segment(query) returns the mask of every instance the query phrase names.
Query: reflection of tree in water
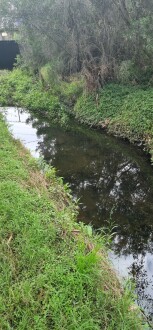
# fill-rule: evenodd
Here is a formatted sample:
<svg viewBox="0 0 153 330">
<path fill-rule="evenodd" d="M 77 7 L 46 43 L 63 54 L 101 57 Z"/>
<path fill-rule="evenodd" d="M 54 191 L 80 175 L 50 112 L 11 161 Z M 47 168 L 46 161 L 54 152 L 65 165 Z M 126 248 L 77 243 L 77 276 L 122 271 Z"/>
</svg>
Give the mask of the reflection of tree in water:
<svg viewBox="0 0 153 330">
<path fill-rule="evenodd" d="M 148 274 L 148 270 L 145 265 L 146 261 L 146 255 L 147 254 L 143 253 L 141 255 L 135 254 L 137 255 L 133 255 L 134 261 L 129 268 L 129 274 L 133 277 L 135 284 L 135 291 L 137 295 L 137 301 L 138 305 L 145 309 L 146 313 L 152 317 L 153 315 L 153 292 L 152 277 L 149 278 Z"/>
<path fill-rule="evenodd" d="M 105 136 L 101 135 L 101 141 L 99 145 L 93 140 L 81 133 L 72 131 L 65 132 L 62 128 L 52 127 L 38 119 L 33 121 L 33 125 L 37 130 L 37 135 L 43 137 L 43 141 L 38 143 L 38 148 L 46 160 L 54 165 L 59 171 L 66 181 L 70 183 L 73 193 L 80 198 L 80 205 L 81 209 L 80 216 L 84 218 L 86 222 L 92 222 L 95 227 L 101 227 L 109 218 L 111 210 L 115 205 L 113 216 L 113 220 L 118 225 L 117 229 L 118 239 L 114 246 L 114 250 L 124 254 L 141 252 L 143 250 L 148 250 L 149 246 L 148 242 L 153 240 L 152 229 L 152 214 L 153 208 L 152 204 L 153 196 L 153 188 L 149 182 L 149 178 L 144 173 L 138 163 L 125 153 L 123 148 L 118 148 L 117 143 L 113 145 L 109 143 Z"/>
<path fill-rule="evenodd" d="M 153 207 L 152 203 L 153 197 L 153 186 L 150 180 L 152 173 L 147 174 L 148 166 L 135 158 L 136 154 L 132 157 L 123 146 L 119 148 L 115 139 L 109 142 L 110 137 L 101 136 L 101 141 L 98 143 L 81 133 L 70 131 L 66 132 L 62 129 L 58 127 L 51 127 L 46 123 L 42 123 L 41 119 L 33 120 L 33 127 L 37 128 L 37 135 L 42 137 L 42 140 L 38 142 L 38 149 L 44 157 L 47 162 L 51 162 L 59 171 L 59 174 L 64 177 L 65 181 L 70 183 L 74 195 L 80 198 L 80 218 L 86 222 L 91 223 L 97 228 L 107 225 L 106 220 L 110 218 L 110 213 L 113 207 L 113 220 L 117 225 L 117 233 L 112 244 L 112 249 L 117 256 L 125 255 L 123 256 L 134 255 L 134 261 L 131 265 L 129 271 L 136 280 L 136 284 L 139 300 L 145 302 L 146 306 L 151 299 L 151 295 L 146 290 L 150 285 L 147 273 L 144 266 L 146 254 L 149 252 L 152 253 L 153 240 L 152 219 Z M 150 305 L 152 309 L 152 301 Z"/>
<path fill-rule="evenodd" d="M 45 132 L 48 127 L 48 123 L 43 121 L 38 118 L 37 119 L 35 118 L 31 115 L 32 116 L 29 116 L 27 120 L 26 119 L 27 124 L 31 122 L 32 122 L 32 126 L 37 129 L 37 137 L 43 136 L 43 141 L 38 141 L 38 145 L 37 146 L 36 151 L 39 151 L 42 156 L 46 154 L 48 154 L 52 156 L 52 159 L 56 154 L 56 138 L 45 142 Z M 46 139 L 47 141 L 47 136 Z"/>
<path fill-rule="evenodd" d="M 137 236 L 136 239 L 130 237 L 125 241 L 126 236 L 116 235 L 116 236 L 112 245 L 112 250 L 114 255 L 118 256 L 118 261 L 121 257 L 121 262 L 119 262 L 119 268 L 121 272 L 125 269 L 127 269 L 127 273 L 134 279 L 137 296 L 137 301 L 138 305 L 145 309 L 148 314 L 151 315 L 153 310 L 153 262 L 152 258 L 153 250 L 153 242 L 151 242 L 152 236 L 151 232 L 149 238 L 145 243 L 141 236 Z M 130 267 L 126 268 L 129 263 L 130 259 Z M 135 241 L 135 246 L 133 245 Z M 127 262 L 126 260 L 127 257 Z"/>
<path fill-rule="evenodd" d="M 114 252 L 119 255 L 121 254 L 125 255 L 137 253 L 142 253 L 142 251 L 145 251 L 152 252 L 152 247 L 151 243 L 153 242 L 153 238 L 152 225 L 148 226 L 139 224 L 137 220 L 136 223 L 128 225 L 119 226 L 117 229 L 117 240 L 116 240 L 112 243 L 113 249 Z"/>
</svg>

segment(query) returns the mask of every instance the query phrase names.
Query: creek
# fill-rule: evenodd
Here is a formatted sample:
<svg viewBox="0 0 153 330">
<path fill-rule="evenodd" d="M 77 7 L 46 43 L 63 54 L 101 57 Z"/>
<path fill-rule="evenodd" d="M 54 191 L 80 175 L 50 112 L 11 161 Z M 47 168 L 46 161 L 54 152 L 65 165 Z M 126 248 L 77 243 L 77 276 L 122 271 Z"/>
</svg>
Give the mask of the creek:
<svg viewBox="0 0 153 330">
<path fill-rule="evenodd" d="M 59 126 L 52 125 L 42 118 L 35 118 L 26 112 L 15 108 L 6 108 L 5 113 L 6 119 L 15 138 L 19 138 L 27 148 L 29 148 L 34 157 L 42 156 L 46 162 L 57 168 L 57 174 L 63 177 L 64 181 L 69 183 L 71 188 L 74 199 L 79 199 L 80 212 L 79 215 L 79 220 L 91 225 L 96 229 L 100 229 L 104 227 L 109 228 L 115 225 L 110 255 L 109 255 L 114 267 L 121 277 L 131 276 L 136 283 L 137 302 L 145 311 L 148 316 L 153 317 L 153 170 L 148 159 L 141 150 L 126 142 L 110 136 L 103 132 L 89 129 L 72 122 L 69 129 L 65 130 Z"/>
</svg>

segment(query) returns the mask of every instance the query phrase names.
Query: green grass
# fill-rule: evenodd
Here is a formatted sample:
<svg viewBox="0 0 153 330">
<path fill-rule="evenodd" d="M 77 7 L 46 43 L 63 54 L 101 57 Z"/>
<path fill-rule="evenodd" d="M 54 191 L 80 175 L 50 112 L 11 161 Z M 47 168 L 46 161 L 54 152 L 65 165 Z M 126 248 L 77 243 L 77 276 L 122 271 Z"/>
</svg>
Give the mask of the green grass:
<svg viewBox="0 0 153 330">
<path fill-rule="evenodd" d="M 43 77 L 44 85 L 48 87 L 52 90 L 54 94 L 58 95 L 60 102 L 64 104 L 68 110 L 73 106 L 78 98 L 82 93 L 83 91 L 84 83 L 83 78 L 79 75 L 75 75 L 68 78 L 67 76 L 67 81 L 62 80 L 55 72 L 53 67 L 51 63 L 49 63 L 47 64 L 41 68 L 40 73 L 41 71 L 41 76 Z"/>
<path fill-rule="evenodd" d="M 121 137 L 129 139 L 132 142 L 144 142 L 151 155 L 153 154 L 153 88 L 149 87 L 148 88 L 144 88 L 136 86 L 127 86 L 115 84 L 110 84 L 106 86 L 101 90 L 97 99 L 95 95 L 82 95 L 78 100 L 74 108 L 74 113 L 76 118 L 82 122 L 92 126 L 94 125 L 98 127 L 106 128 L 110 132 Z"/>
<path fill-rule="evenodd" d="M 52 80 L 52 71 L 50 74 L 50 67 L 45 67 L 40 71 L 45 83 L 43 83 L 35 76 L 29 74 L 26 70 L 22 70 L 18 68 L 10 72 L 5 71 L 0 73 L 0 106 L 13 105 L 26 108 L 33 113 L 41 112 L 45 116 L 54 123 L 59 123 L 65 127 L 69 125 L 69 115 L 72 114 L 79 122 L 92 126 L 96 126 L 100 128 L 107 128 L 107 131 L 115 135 L 128 139 L 132 142 L 141 142 L 145 144 L 145 148 L 150 152 L 153 162 L 153 88 L 145 86 L 136 86 L 113 84 L 108 84 L 97 94 L 83 94 L 83 81 L 78 77 L 72 78 L 68 83 L 56 78 Z"/>
<path fill-rule="evenodd" d="M 41 112 L 49 119 L 54 122 L 59 122 L 63 125 L 68 119 L 64 110 L 64 108 L 61 104 L 58 97 L 53 90 L 49 89 L 44 89 L 44 87 L 40 80 L 35 76 L 29 74 L 26 70 L 22 70 L 17 68 L 10 72 L 5 71 L 4 74 L 0 74 L 0 106 L 5 106 L 12 105 L 27 108 L 34 113 Z"/>
<path fill-rule="evenodd" d="M 61 178 L 57 178 L 54 169 L 43 165 L 44 175 L 39 170 L 38 163 L 30 155 L 19 142 L 12 138 L 4 122 L 0 116 L 0 241 L 0 329 L 37 330 L 99 330 L 103 329 L 114 330 L 130 330 L 147 329 L 142 324 L 138 311 L 133 309 L 132 294 L 126 286 L 123 294 L 117 279 L 108 262 L 105 248 L 107 241 L 106 237 L 94 236 L 90 227 L 75 223 L 77 214 L 75 205 L 71 201 L 69 189 L 63 183 Z"/>
<path fill-rule="evenodd" d="M 6 106 L 10 105 L 27 108 L 27 109 L 35 114 L 36 113 L 40 112 L 47 118 L 54 123 L 59 123 L 60 125 L 67 126 L 69 119 L 69 110 L 74 104 L 78 98 L 82 94 L 83 88 L 83 81 L 75 77 L 71 78 L 71 81 L 67 82 L 60 79 L 56 81 L 52 80 L 50 76 L 48 78 L 47 67 L 43 67 L 41 71 L 42 82 L 38 76 L 31 74 L 26 70 L 21 69 L 17 68 L 12 71 L 4 70 L 0 72 L 0 106 Z"/>
</svg>

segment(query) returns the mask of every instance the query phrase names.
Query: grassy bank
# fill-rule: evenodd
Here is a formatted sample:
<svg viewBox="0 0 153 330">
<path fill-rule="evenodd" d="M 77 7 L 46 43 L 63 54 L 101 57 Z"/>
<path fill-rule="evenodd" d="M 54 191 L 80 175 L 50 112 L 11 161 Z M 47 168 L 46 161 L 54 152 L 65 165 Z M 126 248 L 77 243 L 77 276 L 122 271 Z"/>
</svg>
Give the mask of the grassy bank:
<svg viewBox="0 0 153 330">
<path fill-rule="evenodd" d="M 96 127 L 107 129 L 107 131 L 113 134 L 127 139 L 132 142 L 144 143 L 146 150 L 150 152 L 151 156 L 153 156 L 153 88 L 149 87 L 148 88 L 144 88 L 136 86 L 128 86 L 113 84 L 109 84 L 102 89 L 98 95 L 82 95 L 78 100 L 74 108 L 74 112 L 75 116 L 78 120 L 91 126 L 98 126 Z"/>
<path fill-rule="evenodd" d="M 55 89 L 51 89 L 47 87 L 45 88 L 43 84 L 39 78 L 33 75 L 31 75 L 24 70 L 17 69 L 9 73 L 8 71 L 1 72 L 0 79 L 0 106 L 4 106 L 13 105 L 27 108 L 33 112 L 42 112 L 44 116 L 54 122 L 58 122 L 61 124 L 65 124 L 68 118 L 67 117 L 64 106 L 61 103 Z"/>
<path fill-rule="evenodd" d="M 0 105 L 14 105 L 26 107 L 31 111 L 36 112 L 40 111 L 53 122 L 58 122 L 63 125 L 68 125 L 69 114 L 73 115 L 82 123 L 88 124 L 90 126 L 94 126 L 105 129 L 111 133 L 127 139 L 132 142 L 144 143 L 146 151 L 150 152 L 153 162 L 153 88 L 149 87 L 131 86 L 112 84 L 107 85 L 97 94 L 90 95 L 83 93 L 82 82 L 76 79 L 68 82 L 55 81 L 51 82 L 51 77 L 49 78 L 46 71 L 42 69 L 42 73 L 43 81 L 19 69 L 17 69 L 12 72 L 4 74 L 0 76 Z"/>
<path fill-rule="evenodd" d="M 142 324 L 137 311 L 133 308 L 130 290 L 125 288 L 124 293 L 121 292 L 120 285 L 107 260 L 105 249 L 107 241 L 105 237 L 92 236 L 91 228 L 76 223 L 76 209 L 70 198 L 68 188 L 64 186 L 61 179 L 56 177 L 54 169 L 43 166 L 45 173 L 40 172 L 39 167 L 36 162 L 18 141 L 14 140 L 8 132 L 6 125 L 0 116 L 0 224 L 1 248 L 0 295 L 0 329 L 26 329 L 45 330 L 49 329 L 62 330 L 80 330 L 99 329 L 118 330 L 123 329 L 130 330 L 147 329 Z"/>
<path fill-rule="evenodd" d="M 82 93 L 82 82 L 74 79 L 70 83 L 58 81 L 52 82 L 48 81 L 47 75 L 43 69 L 41 74 L 37 76 L 31 74 L 25 70 L 22 70 L 17 68 L 10 72 L 8 71 L 0 71 L 0 106 L 4 106 L 13 105 L 26 108 L 30 111 L 36 113 L 43 113 L 44 116 L 54 123 L 59 123 L 62 125 L 66 126 L 69 120 L 69 109 L 72 108 L 77 99 Z"/>
</svg>

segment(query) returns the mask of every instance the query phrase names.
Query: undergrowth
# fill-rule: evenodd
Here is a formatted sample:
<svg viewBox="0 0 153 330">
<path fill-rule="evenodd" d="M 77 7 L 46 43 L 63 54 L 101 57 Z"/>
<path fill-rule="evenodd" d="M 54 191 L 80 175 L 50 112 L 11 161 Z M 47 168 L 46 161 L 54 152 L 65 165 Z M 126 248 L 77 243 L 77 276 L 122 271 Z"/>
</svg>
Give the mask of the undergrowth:
<svg viewBox="0 0 153 330">
<path fill-rule="evenodd" d="M 54 168 L 44 166 L 41 161 L 41 173 L 40 166 L 30 155 L 18 141 L 13 140 L 4 122 L 0 116 L 0 241 L 0 316 L 0 329 L 37 330 L 82 330 L 98 330 L 102 329 L 115 330 L 145 329 L 138 311 L 133 308 L 132 294 L 127 286 L 122 293 L 120 285 L 107 260 L 107 256 L 105 247 L 107 243 L 106 237 L 94 236 L 90 227 L 76 223 L 77 211 L 70 198 L 70 193 L 68 187 L 63 185 L 61 178 L 57 178 Z"/>
<path fill-rule="evenodd" d="M 83 78 L 79 75 L 73 75 L 66 80 L 62 80 L 61 77 L 58 76 L 51 63 L 47 64 L 41 68 L 40 73 L 44 83 L 44 86 L 49 87 L 59 98 L 61 103 L 65 105 L 66 109 L 69 110 L 76 102 L 78 98 L 82 94 L 83 90 L 84 84 Z"/>
<path fill-rule="evenodd" d="M 134 142 L 144 143 L 146 149 L 150 152 L 153 161 L 153 88 L 148 86 L 136 86 L 113 84 L 108 84 L 96 94 L 91 94 L 83 93 L 83 82 L 81 78 L 77 77 L 71 77 L 68 82 L 62 80 L 53 76 L 50 66 L 44 66 L 40 73 L 42 79 L 31 74 L 24 69 L 17 68 L 10 72 L 5 71 L 0 74 L 0 106 L 13 105 L 26 108 L 35 113 L 40 112 L 54 123 L 59 123 L 66 127 L 69 125 L 69 116 L 72 115 L 81 122 L 91 126 L 95 126 L 101 128 L 105 128 L 111 133 Z"/>
<path fill-rule="evenodd" d="M 26 108 L 35 113 L 38 112 L 42 112 L 44 116 L 45 116 L 54 122 L 58 122 L 61 124 L 65 124 L 68 118 L 64 110 L 64 106 L 62 106 L 57 95 L 50 89 L 45 89 L 41 81 L 35 76 L 30 74 L 26 70 L 22 70 L 18 68 L 11 72 L 7 72 L 0 76 L 0 106 L 6 106 L 10 105 L 22 107 Z"/>
<path fill-rule="evenodd" d="M 42 67 L 41 73 L 42 79 L 31 74 L 24 69 L 17 68 L 10 72 L 5 71 L 0 74 L 0 106 L 13 105 L 26 108 L 35 113 L 40 112 L 54 123 L 59 123 L 66 127 L 69 125 L 69 116 L 72 115 L 81 122 L 91 126 L 95 126 L 101 128 L 105 128 L 111 133 L 130 140 L 132 142 L 144 143 L 146 148 L 150 153 L 153 160 L 153 88 L 145 86 L 136 86 L 113 84 L 108 84 L 96 94 L 91 94 L 83 93 L 83 81 L 77 77 L 73 77 L 67 82 L 53 76 L 50 66 Z"/>
<path fill-rule="evenodd" d="M 78 100 L 74 108 L 74 113 L 77 119 L 82 122 L 92 126 L 94 125 L 101 128 L 106 128 L 110 132 L 121 137 L 126 138 L 132 142 L 140 142 L 144 143 L 148 151 L 149 149 L 151 156 L 153 152 L 153 88 L 150 87 L 146 88 L 135 86 L 127 86 L 115 84 L 109 84 L 102 90 L 96 95 L 82 95 Z"/>
<path fill-rule="evenodd" d="M 0 77 L 0 106 L 9 106 L 7 105 L 22 107 L 26 108 L 30 111 L 34 113 L 40 112 L 50 120 L 54 123 L 58 123 L 66 127 L 69 121 L 69 110 L 76 102 L 78 98 L 82 93 L 83 89 L 83 82 L 76 77 L 71 78 L 71 81 L 67 82 L 60 79 L 54 79 L 53 74 L 50 78 L 49 70 L 47 66 L 43 67 L 38 76 L 33 75 L 25 69 L 16 68 L 10 72 L 6 70 L 1 72 Z"/>
</svg>

